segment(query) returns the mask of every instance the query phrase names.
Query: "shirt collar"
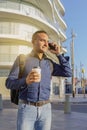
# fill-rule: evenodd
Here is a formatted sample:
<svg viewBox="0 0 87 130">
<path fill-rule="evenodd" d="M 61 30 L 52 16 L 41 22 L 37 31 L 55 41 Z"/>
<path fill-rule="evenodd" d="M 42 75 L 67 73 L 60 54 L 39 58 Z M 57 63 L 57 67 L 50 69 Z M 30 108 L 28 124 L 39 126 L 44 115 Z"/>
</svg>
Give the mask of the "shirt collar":
<svg viewBox="0 0 87 130">
<path fill-rule="evenodd" d="M 36 54 L 34 50 L 33 49 L 29 55 L 33 57 L 39 58 L 37 54 Z M 42 60 L 44 58 L 47 58 L 46 54 L 44 52 Z"/>
</svg>

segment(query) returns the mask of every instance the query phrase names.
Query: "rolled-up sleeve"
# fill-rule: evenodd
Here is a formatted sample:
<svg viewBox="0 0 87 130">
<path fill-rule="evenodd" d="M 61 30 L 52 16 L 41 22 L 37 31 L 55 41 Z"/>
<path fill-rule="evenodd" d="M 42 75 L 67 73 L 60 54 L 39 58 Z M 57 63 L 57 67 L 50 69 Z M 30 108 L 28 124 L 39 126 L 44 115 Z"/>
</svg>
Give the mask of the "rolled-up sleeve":
<svg viewBox="0 0 87 130">
<path fill-rule="evenodd" d="M 61 55 L 58 56 L 58 57 L 60 64 L 57 64 L 53 62 L 53 71 L 52 75 L 55 76 L 69 77 L 72 77 L 72 70 L 69 63 L 69 57 L 65 57 Z"/>
</svg>

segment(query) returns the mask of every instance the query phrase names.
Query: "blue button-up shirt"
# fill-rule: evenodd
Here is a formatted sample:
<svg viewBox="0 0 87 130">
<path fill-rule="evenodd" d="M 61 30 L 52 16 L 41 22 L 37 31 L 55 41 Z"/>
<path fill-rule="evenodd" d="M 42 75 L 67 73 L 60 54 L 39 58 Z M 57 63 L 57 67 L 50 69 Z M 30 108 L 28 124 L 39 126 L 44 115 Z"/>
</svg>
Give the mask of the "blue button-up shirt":
<svg viewBox="0 0 87 130">
<path fill-rule="evenodd" d="M 20 91 L 19 95 L 19 99 L 28 100 L 26 101 L 31 101 L 35 102 L 43 100 L 48 100 L 50 95 L 50 90 L 51 76 L 57 76 L 70 77 L 72 76 L 72 72 L 70 67 L 68 58 L 61 55 L 58 56 L 58 57 L 60 64 L 58 64 L 52 61 L 45 56 L 40 60 L 34 53 L 33 51 L 32 53 L 26 56 L 25 65 L 24 74 L 23 72 L 22 78 L 18 79 L 19 69 L 19 55 L 16 59 L 9 75 L 6 81 L 6 87 L 9 89 L 19 89 Z M 28 85 L 26 83 L 26 77 L 31 71 L 33 67 L 35 67 L 36 66 L 40 66 L 41 70 L 41 81 L 36 83 L 32 83 Z"/>
</svg>

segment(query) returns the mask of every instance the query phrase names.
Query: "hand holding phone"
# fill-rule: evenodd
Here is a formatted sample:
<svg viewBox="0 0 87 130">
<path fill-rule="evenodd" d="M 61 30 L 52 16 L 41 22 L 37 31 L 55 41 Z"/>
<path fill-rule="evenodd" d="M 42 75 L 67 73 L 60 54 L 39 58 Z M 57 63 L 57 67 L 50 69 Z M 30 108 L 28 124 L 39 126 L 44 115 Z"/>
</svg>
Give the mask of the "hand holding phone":
<svg viewBox="0 0 87 130">
<path fill-rule="evenodd" d="M 53 42 L 53 43 L 50 42 L 48 43 L 49 47 L 49 51 L 52 53 L 56 54 L 60 54 L 61 48 L 60 50 L 60 45 L 57 45 L 57 44 Z"/>
<path fill-rule="evenodd" d="M 53 43 L 48 43 L 50 49 L 55 50 L 55 46 L 53 45 L 51 44 Z"/>
</svg>

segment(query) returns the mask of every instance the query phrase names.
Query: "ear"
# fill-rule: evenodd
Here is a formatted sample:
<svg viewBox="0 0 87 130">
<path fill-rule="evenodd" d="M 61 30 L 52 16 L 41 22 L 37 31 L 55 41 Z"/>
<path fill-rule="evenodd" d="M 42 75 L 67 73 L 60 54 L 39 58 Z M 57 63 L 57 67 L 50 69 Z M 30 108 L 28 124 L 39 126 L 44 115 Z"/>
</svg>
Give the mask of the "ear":
<svg viewBox="0 0 87 130">
<path fill-rule="evenodd" d="M 35 41 L 37 40 L 33 39 L 32 40 L 32 44 L 35 44 Z"/>
</svg>

